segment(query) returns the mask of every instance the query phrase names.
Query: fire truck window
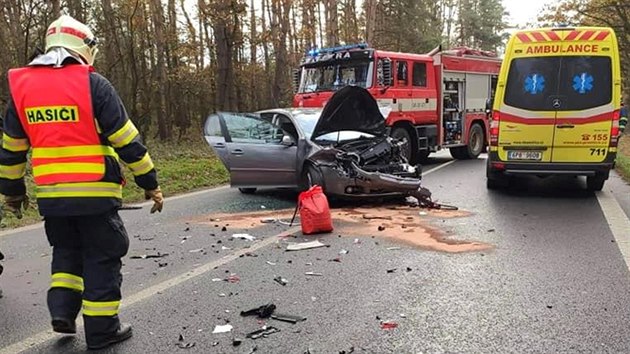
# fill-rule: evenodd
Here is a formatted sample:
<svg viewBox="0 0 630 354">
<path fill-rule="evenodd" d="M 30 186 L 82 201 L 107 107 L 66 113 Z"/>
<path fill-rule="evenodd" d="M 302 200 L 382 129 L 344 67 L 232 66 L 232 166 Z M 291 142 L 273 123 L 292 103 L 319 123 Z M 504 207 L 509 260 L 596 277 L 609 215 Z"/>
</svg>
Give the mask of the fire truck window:
<svg viewBox="0 0 630 354">
<path fill-rule="evenodd" d="M 426 77 L 426 64 L 424 63 L 414 63 L 413 66 L 413 71 L 412 73 L 413 77 L 412 82 L 413 86 L 420 87 L 425 87 L 427 86 Z"/>
<path fill-rule="evenodd" d="M 407 76 L 408 78 L 407 72 L 408 74 L 407 67 L 407 62 L 400 61 L 398 62 L 397 63 L 397 76 L 398 86 L 407 86 Z"/>
</svg>

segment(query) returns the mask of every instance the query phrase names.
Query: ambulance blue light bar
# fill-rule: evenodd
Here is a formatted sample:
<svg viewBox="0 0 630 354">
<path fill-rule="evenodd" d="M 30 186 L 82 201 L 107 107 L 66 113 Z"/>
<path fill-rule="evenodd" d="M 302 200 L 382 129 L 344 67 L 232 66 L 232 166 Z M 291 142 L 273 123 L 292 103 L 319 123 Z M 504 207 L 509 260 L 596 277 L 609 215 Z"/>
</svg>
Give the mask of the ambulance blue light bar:
<svg viewBox="0 0 630 354">
<path fill-rule="evenodd" d="M 308 51 L 308 55 L 312 56 L 316 56 L 323 53 L 332 53 L 350 50 L 353 49 L 364 49 L 368 48 L 368 47 L 367 43 L 358 43 L 360 44 L 355 44 L 333 47 L 323 48 L 317 49 L 319 48 L 314 48 Z"/>
</svg>

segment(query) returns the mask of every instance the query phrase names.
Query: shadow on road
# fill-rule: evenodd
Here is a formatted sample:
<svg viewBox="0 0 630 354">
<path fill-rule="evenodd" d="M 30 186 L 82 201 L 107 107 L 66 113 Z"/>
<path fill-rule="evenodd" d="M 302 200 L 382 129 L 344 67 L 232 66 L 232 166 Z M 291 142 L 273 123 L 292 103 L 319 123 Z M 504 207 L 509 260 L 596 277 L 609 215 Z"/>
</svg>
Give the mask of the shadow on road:
<svg viewBox="0 0 630 354">
<path fill-rule="evenodd" d="M 500 189 L 493 191 L 489 191 L 497 195 L 504 195 L 512 197 L 520 197 L 525 198 L 530 197 L 580 199 L 594 198 L 595 196 L 593 192 L 586 189 L 585 177 L 557 176 L 553 176 L 545 178 L 541 178 L 534 176 L 511 176 L 509 188 Z"/>
</svg>

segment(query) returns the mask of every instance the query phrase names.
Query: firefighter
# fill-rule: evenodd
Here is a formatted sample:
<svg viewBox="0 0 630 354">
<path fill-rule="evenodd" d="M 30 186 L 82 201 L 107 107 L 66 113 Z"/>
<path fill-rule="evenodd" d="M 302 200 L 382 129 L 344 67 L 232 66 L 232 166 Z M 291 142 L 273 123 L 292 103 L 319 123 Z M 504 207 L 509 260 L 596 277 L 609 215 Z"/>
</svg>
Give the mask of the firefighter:
<svg viewBox="0 0 630 354">
<path fill-rule="evenodd" d="M 129 242 L 124 225 L 117 211 L 121 205 L 123 178 L 118 160 L 122 160 L 133 173 L 136 184 L 145 190 L 145 197 L 154 201 L 151 213 L 162 210 L 163 200 L 153 163 L 117 93 L 109 81 L 95 72 L 92 66 L 97 50 L 96 39 L 88 27 L 71 17 L 63 15 L 47 28 L 45 53 L 32 60 L 26 67 L 10 70 L 8 76 L 11 96 L 3 123 L 4 134 L 0 151 L 0 193 L 5 195 L 5 208 L 20 218 L 29 204 L 24 181 L 28 149 L 32 151 L 31 159 L 39 211 L 45 221 L 45 232 L 53 250 L 51 283 L 47 298 L 53 330 L 59 333 L 76 333 L 75 318 L 82 309 L 88 349 L 98 349 L 128 339 L 132 334 L 131 326 L 120 322 L 118 315 L 121 296 L 121 258 L 128 252 Z"/>
</svg>

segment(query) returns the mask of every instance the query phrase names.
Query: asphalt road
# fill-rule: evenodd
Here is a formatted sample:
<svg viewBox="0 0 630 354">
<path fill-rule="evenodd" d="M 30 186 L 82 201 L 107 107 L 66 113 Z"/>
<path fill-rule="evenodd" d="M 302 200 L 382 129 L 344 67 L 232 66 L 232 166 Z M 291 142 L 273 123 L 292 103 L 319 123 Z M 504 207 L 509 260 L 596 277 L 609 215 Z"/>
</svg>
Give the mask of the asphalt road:
<svg viewBox="0 0 630 354">
<path fill-rule="evenodd" d="M 425 228 L 399 235 L 425 240 L 416 246 L 383 236 L 398 225 L 381 232 L 373 224 L 361 229 L 336 220 L 336 232 L 308 238 L 280 223 L 260 224 L 260 215 L 244 221 L 209 215 L 250 211 L 285 217 L 271 210 L 294 208 L 295 192 L 271 191 L 246 196 L 226 187 L 167 200 L 163 214 L 149 216 L 148 209 L 122 212 L 131 240 L 131 249 L 124 261 L 123 307 L 120 318 L 134 325 L 134 338 L 102 352 L 111 353 L 252 353 L 316 353 L 364 352 L 369 353 L 593 353 L 630 352 L 630 276 L 615 234 L 611 231 L 621 221 L 605 219 L 610 212 L 601 206 L 603 197 L 623 211 L 622 226 L 630 214 L 630 188 L 614 175 L 600 194 L 586 192 L 583 179 L 521 179 L 516 190 L 491 192 L 485 189 L 485 159 L 451 162 L 447 154 L 440 154 L 426 169 L 425 184 L 441 202 L 459 206 L 464 212 L 453 215 L 432 210 L 422 217 L 411 211 Z M 85 351 L 83 336 L 64 337 L 51 334 L 45 300 L 49 277 L 50 251 L 40 226 L 20 231 L 0 235 L 0 247 L 7 256 L 0 283 L 5 295 L 0 301 L 0 353 L 72 353 Z M 296 324 L 238 316 L 241 311 L 272 302 L 279 312 L 308 318 Z M 299 242 L 318 239 L 330 247 L 286 253 L 287 242 Z M 266 324 L 281 331 L 255 340 L 244 336 Z M 246 232 L 257 237 L 257 241 L 232 240 L 232 233 Z M 230 323 L 234 327 L 230 333 L 213 334 L 214 327 Z M 382 329 L 382 322 L 397 323 L 396 329 Z M 235 274 L 239 282 L 216 281 Z M 289 282 L 284 287 L 273 280 L 278 275 Z M 131 258 L 159 254 L 169 253 L 161 258 Z M 353 210 L 356 205 L 343 203 L 343 210 Z M 240 346 L 233 346 L 233 338 L 242 338 Z M 305 272 L 317 272 L 322 276 L 307 276 Z M 378 216 L 389 209 L 374 209 Z"/>
</svg>

